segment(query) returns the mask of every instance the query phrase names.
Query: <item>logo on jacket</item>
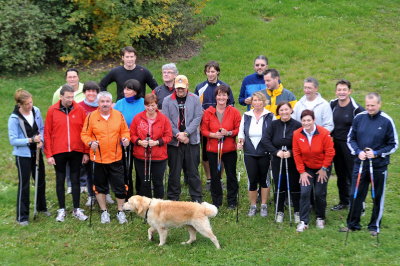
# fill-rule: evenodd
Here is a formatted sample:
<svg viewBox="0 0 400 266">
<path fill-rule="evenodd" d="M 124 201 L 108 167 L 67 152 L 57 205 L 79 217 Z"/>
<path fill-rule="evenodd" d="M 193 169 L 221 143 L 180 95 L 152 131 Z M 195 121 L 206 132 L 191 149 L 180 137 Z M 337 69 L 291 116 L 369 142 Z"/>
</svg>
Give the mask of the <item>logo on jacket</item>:
<svg viewBox="0 0 400 266">
<path fill-rule="evenodd" d="M 382 130 L 382 127 L 380 126 L 379 125 L 378 130 Z"/>
<path fill-rule="evenodd" d="M 299 138 L 299 140 L 302 140 L 300 141 L 305 142 L 305 139 L 303 138 Z"/>
</svg>

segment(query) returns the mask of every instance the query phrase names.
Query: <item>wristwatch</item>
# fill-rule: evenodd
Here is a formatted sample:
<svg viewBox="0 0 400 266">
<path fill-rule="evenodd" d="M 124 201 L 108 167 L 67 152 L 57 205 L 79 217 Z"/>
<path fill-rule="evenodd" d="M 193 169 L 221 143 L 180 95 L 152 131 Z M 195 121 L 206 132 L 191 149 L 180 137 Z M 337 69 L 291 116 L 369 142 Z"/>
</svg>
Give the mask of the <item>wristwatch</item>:
<svg viewBox="0 0 400 266">
<path fill-rule="evenodd" d="M 323 167 L 321 167 L 322 170 L 327 171 L 328 169 L 329 168 Z"/>
</svg>

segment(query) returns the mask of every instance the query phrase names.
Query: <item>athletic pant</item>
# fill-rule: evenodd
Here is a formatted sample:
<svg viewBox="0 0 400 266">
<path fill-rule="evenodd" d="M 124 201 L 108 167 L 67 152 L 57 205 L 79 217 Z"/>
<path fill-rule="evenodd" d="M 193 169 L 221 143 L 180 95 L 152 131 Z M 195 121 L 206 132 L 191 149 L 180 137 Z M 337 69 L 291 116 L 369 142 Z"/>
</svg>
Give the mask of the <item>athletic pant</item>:
<svg viewBox="0 0 400 266">
<path fill-rule="evenodd" d="M 70 169 L 70 175 L 72 192 L 73 204 L 73 208 L 79 208 L 80 204 L 80 183 L 79 179 L 82 162 L 83 153 L 79 152 L 73 151 L 72 152 L 68 152 L 56 154 L 53 156 L 56 164 L 54 166 L 56 174 L 56 191 L 59 204 L 59 208 L 65 208 L 65 187 L 66 169 L 67 163 L 69 163 Z"/>
<path fill-rule="evenodd" d="M 151 161 L 153 162 L 146 161 L 146 168 L 145 165 L 145 161 L 140 159 L 134 158 L 135 169 L 136 173 L 136 178 L 140 180 L 140 186 L 137 192 L 138 195 L 145 196 L 151 198 L 155 198 L 164 199 L 164 186 L 163 181 L 164 175 L 166 168 L 166 160 L 158 161 Z M 150 177 L 148 173 L 150 169 Z"/>
<path fill-rule="evenodd" d="M 99 163 L 95 163 L 94 178 L 94 184 L 96 192 L 104 194 L 109 190 L 109 185 L 110 185 L 117 199 L 125 199 L 127 190 L 124 180 L 124 168 L 122 160 L 107 164 Z"/>
<path fill-rule="evenodd" d="M 225 153 L 222 154 L 222 162 L 223 162 L 227 179 L 227 196 L 228 206 L 236 206 L 237 202 L 238 185 L 236 173 L 237 154 L 235 150 L 231 152 Z M 211 180 L 211 188 L 210 188 L 213 204 L 218 207 L 222 206 L 223 197 L 223 193 L 221 185 L 221 180 L 220 175 L 218 169 L 218 158 L 217 153 L 208 152 L 208 157 L 210 166 Z"/>
<path fill-rule="evenodd" d="M 126 155 L 124 151 L 122 159 L 124 164 L 124 170 L 125 184 L 127 184 L 128 188 L 126 199 L 129 199 L 134 194 L 133 187 L 133 179 L 132 175 L 133 167 L 133 158 L 132 151 L 133 145 L 131 142 L 130 144 L 126 149 Z M 135 188 L 137 192 L 140 185 L 140 183 L 138 183 L 138 178 L 136 178 Z M 122 147 L 123 152 L 124 150 L 126 148 Z M 128 160 L 126 157 L 127 154 Z"/>
<path fill-rule="evenodd" d="M 81 165 L 80 173 L 79 175 L 80 187 L 88 186 L 87 185 L 87 173 L 85 165 Z M 68 164 L 67 163 L 66 174 L 66 182 L 68 187 L 71 187 L 70 173 L 70 169 Z"/>
<path fill-rule="evenodd" d="M 373 201 L 373 208 L 370 221 L 368 225 L 369 231 L 380 231 L 380 226 L 384 208 L 385 190 L 387 175 L 387 166 L 377 168 L 373 168 L 373 173 L 375 194 L 375 198 Z M 367 159 L 364 163 L 357 195 L 356 199 L 354 201 L 354 206 L 351 206 L 347 219 L 348 228 L 355 230 L 361 230 L 360 220 L 362 209 L 363 209 L 362 204 L 365 200 L 368 193 L 370 181 L 369 162 Z M 358 172 L 360 165 L 356 163 L 354 166 L 351 195 L 352 202 L 354 197 L 356 183 L 358 175 Z M 352 215 L 350 217 L 351 212 L 351 208 L 354 208 Z"/>
<path fill-rule="evenodd" d="M 181 192 L 181 185 L 180 178 L 183 165 L 185 165 L 188 187 L 189 185 L 189 193 L 191 197 L 192 201 L 202 202 L 202 189 L 201 182 L 198 170 L 198 166 L 200 161 L 200 144 L 187 144 L 179 143 L 179 146 L 167 145 L 169 173 L 167 198 L 171 200 L 179 200 Z"/>
<path fill-rule="evenodd" d="M 347 145 L 347 141 L 334 140 L 335 155 L 333 160 L 336 173 L 337 177 L 337 184 L 339 195 L 339 203 L 345 205 L 350 205 L 350 199 L 351 181 L 353 172 L 354 158 L 355 158 L 350 152 Z"/>
<path fill-rule="evenodd" d="M 301 192 L 300 199 L 300 220 L 307 224 L 309 223 L 309 216 L 311 207 L 310 206 L 310 200 L 312 196 L 314 199 L 314 205 L 317 218 L 325 219 L 327 188 L 328 182 L 321 183 L 317 181 L 318 176 L 316 173 L 321 169 L 314 169 L 306 168 L 306 172 L 312 176 L 312 178 L 309 178 L 310 185 L 305 185 L 307 186 L 300 185 Z M 329 173 L 326 174 L 329 176 Z M 314 191 L 312 194 L 312 190 Z"/>
<path fill-rule="evenodd" d="M 273 155 L 271 164 L 274 179 L 275 189 L 275 205 L 277 200 L 277 193 L 279 188 L 279 193 L 278 212 L 284 212 L 284 204 L 286 197 L 288 197 L 287 189 L 286 160 L 283 158 L 282 163 L 281 175 L 279 175 L 280 168 L 281 158 L 274 156 Z M 293 157 L 287 158 L 288 167 L 290 196 L 293 203 L 294 212 L 299 212 L 300 196 L 300 191 L 299 174 L 295 166 L 295 163 Z M 280 184 L 278 183 L 280 178 Z"/>
<path fill-rule="evenodd" d="M 36 158 L 36 152 L 32 152 L 32 157 L 24 157 L 16 156 L 16 164 L 18 172 L 18 178 L 19 178 L 17 199 L 16 214 L 16 218 L 17 222 L 28 221 L 29 217 L 30 193 L 30 177 L 32 176 L 33 180 L 35 180 L 36 166 L 35 168 Z M 45 180 L 45 171 L 42 153 L 40 153 L 39 160 L 38 184 L 37 203 L 37 211 L 47 211 L 45 192 L 46 183 Z"/>
<path fill-rule="evenodd" d="M 244 161 L 248 178 L 248 191 L 256 191 L 260 185 L 261 188 L 268 188 L 270 185 L 270 180 L 268 180 L 268 173 L 270 162 L 270 156 L 256 156 L 244 155 Z"/>
</svg>

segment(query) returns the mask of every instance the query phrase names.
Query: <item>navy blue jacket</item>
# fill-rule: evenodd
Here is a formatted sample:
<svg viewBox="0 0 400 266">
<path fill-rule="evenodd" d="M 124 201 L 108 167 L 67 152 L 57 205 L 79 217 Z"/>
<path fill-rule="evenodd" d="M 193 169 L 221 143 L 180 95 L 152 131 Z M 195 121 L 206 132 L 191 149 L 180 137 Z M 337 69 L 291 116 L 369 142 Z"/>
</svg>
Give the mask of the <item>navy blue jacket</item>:
<svg viewBox="0 0 400 266">
<path fill-rule="evenodd" d="M 367 111 L 364 111 L 355 116 L 352 126 L 348 135 L 347 143 L 350 150 L 353 155 L 357 155 L 366 148 L 370 148 L 375 151 L 376 158 L 373 159 L 373 166 L 377 168 L 387 166 L 390 162 L 390 154 L 394 153 L 398 147 L 398 135 L 392 118 L 385 113 L 380 111 L 373 116 L 369 115 Z M 355 162 L 360 163 L 360 159 L 357 157 Z"/>
<path fill-rule="evenodd" d="M 194 94 L 198 95 L 201 103 L 202 103 L 203 110 L 205 110 L 209 107 L 211 106 L 215 107 L 216 103 L 215 88 L 221 85 L 224 85 L 230 88 L 230 86 L 222 81 L 218 80 L 217 81 L 216 83 L 212 83 L 207 80 L 203 82 L 198 84 L 195 89 Z M 228 104 L 234 106 L 234 102 L 235 103 L 232 90 L 231 89 L 231 93 L 229 97 Z"/>
</svg>

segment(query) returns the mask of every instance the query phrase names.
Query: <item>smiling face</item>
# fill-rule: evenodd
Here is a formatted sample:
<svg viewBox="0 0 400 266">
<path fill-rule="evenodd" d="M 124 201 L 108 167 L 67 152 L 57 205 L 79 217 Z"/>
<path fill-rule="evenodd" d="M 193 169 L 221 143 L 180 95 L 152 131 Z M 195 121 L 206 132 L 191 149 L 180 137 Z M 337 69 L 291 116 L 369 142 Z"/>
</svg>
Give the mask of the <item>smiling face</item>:
<svg viewBox="0 0 400 266">
<path fill-rule="evenodd" d="M 33 106 L 33 102 L 32 98 L 27 98 L 22 104 L 18 104 L 21 109 L 24 113 L 28 113 L 32 110 Z"/>
<path fill-rule="evenodd" d="M 226 92 L 222 92 L 220 90 L 216 96 L 216 99 L 217 105 L 222 106 L 226 106 L 227 104 L 227 102 L 229 98 L 228 94 Z"/>
<path fill-rule="evenodd" d="M 253 95 L 251 104 L 253 108 L 257 111 L 261 111 L 264 107 L 265 106 L 263 101 L 258 97 Z"/>
<path fill-rule="evenodd" d="M 290 105 L 291 104 L 285 104 L 281 106 L 278 111 L 278 115 L 280 116 L 282 121 L 286 121 L 290 120 L 292 112 L 293 111 Z"/>
<path fill-rule="evenodd" d="M 261 59 L 256 59 L 254 63 L 254 69 L 256 73 L 257 71 L 257 74 L 262 75 L 262 74 L 268 67 L 268 66 L 265 60 Z"/>
<path fill-rule="evenodd" d="M 96 90 L 86 90 L 85 93 L 85 97 L 88 102 L 95 102 L 97 98 L 97 94 L 98 94 Z"/>
<path fill-rule="evenodd" d="M 305 131 L 310 132 L 314 129 L 314 119 L 309 115 L 305 115 L 307 116 L 303 116 L 303 118 L 301 120 L 302 126 Z"/>
<path fill-rule="evenodd" d="M 206 72 L 207 80 L 212 83 L 216 83 L 218 79 L 218 76 L 219 72 L 213 67 L 209 67 Z"/>
<path fill-rule="evenodd" d="M 311 82 L 305 82 L 304 85 L 303 90 L 305 95 L 307 99 L 307 100 L 312 101 L 317 97 L 318 88 L 314 86 L 315 85 Z"/>
<path fill-rule="evenodd" d="M 176 93 L 177 96 L 183 98 L 181 97 L 185 97 L 187 94 L 188 89 L 187 91 L 187 89 L 182 87 L 179 87 L 175 89 Z"/>
<path fill-rule="evenodd" d="M 174 70 L 170 69 L 166 69 L 162 71 L 162 76 L 163 82 L 167 84 L 174 81 L 177 75 Z"/>
<path fill-rule="evenodd" d="M 136 56 L 134 52 L 125 52 L 123 56 L 122 55 L 122 60 L 124 64 L 125 69 L 132 70 L 135 66 L 136 60 Z"/>
<path fill-rule="evenodd" d="M 112 104 L 112 100 L 108 97 L 106 96 L 102 96 L 104 97 L 100 97 L 99 100 L 98 104 L 99 104 L 101 114 L 106 115 L 108 115 L 110 113 Z"/>
<path fill-rule="evenodd" d="M 136 91 L 133 90 L 126 87 L 125 86 L 123 93 L 124 91 L 124 97 L 127 98 L 135 96 L 137 94 Z"/>
<path fill-rule="evenodd" d="M 66 74 L 66 83 L 72 87 L 75 91 L 78 89 L 79 83 L 79 77 L 77 72 L 75 71 L 68 71 Z"/>
<path fill-rule="evenodd" d="M 147 115 L 151 117 L 151 116 L 155 115 L 158 108 L 157 103 L 153 102 L 151 103 L 150 103 L 146 105 L 145 104 L 145 109 L 147 113 Z"/>
<path fill-rule="evenodd" d="M 344 101 L 342 102 L 348 101 L 351 93 L 351 88 L 350 90 L 346 84 L 338 84 L 336 87 L 336 97 L 337 97 L 339 101 Z"/>
<path fill-rule="evenodd" d="M 376 97 L 370 97 L 372 98 L 366 97 L 365 102 L 365 108 L 367 111 L 369 115 L 373 115 L 377 114 L 380 110 L 381 106 L 381 102 L 380 104 L 379 101 Z"/>
</svg>

